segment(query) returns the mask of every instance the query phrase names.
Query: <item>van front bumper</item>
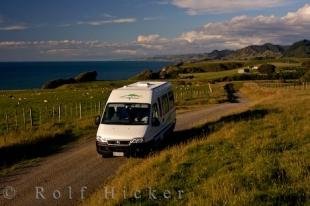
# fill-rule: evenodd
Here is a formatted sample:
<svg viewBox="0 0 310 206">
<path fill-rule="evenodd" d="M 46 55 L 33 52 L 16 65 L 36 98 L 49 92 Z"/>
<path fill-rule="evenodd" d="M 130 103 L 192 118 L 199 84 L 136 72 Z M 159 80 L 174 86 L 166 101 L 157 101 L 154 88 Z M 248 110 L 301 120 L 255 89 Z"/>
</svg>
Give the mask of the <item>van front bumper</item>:
<svg viewBox="0 0 310 206">
<path fill-rule="evenodd" d="M 96 148 L 98 153 L 102 155 L 111 155 L 112 157 L 113 152 L 123 152 L 125 156 L 130 156 L 134 154 L 142 154 L 150 149 L 151 144 L 149 143 L 134 143 L 127 145 L 110 145 L 106 143 L 101 143 L 103 142 L 96 141 Z"/>
</svg>

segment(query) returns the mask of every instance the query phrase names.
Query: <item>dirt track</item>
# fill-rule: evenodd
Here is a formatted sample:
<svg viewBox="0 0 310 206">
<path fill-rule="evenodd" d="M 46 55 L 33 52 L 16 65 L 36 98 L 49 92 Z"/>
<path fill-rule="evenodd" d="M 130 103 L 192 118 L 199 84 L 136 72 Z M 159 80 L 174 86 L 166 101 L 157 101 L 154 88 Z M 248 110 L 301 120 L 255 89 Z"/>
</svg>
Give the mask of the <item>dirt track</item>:
<svg viewBox="0 0 310 206">
<path fill-rule="evenodd" d="M 23 169 L 16 174 L 0 179 L 0 189 L 9 186 L 5 192 L 11 197 L 14 193 L 11 189 L 15 188 L 15 197 L 11 200 L 5 199 L 3 194 L 0 193 L 0 205 L 74 205 L 81 200 L 81 189 L 85 198 L 94 191 L 116 172 L 119 167 L 128 160 L 125 158 L 110 158 L 104 159 L 96 153 L 95 146 L 95 138 L 89 138 L 89 141 L 79 144 L 75 144 L 72 147 L 61 152 L 47 157 L 42 160 L 35 166 Z M 247 104 L 243 102 L 230 104 L 226 103 L 178 115 L 177 120 L 176 130 L 183 130 L 191 128 L 195 124 L 214 120 L 220 117 L 228 115 L 234 112 L 247 109 Z M 45 189 L 42 193 L 46 199 L 41 199 L 44 197 L 40 196 L 38 201 L 36 198 L 36 187 L 42 187 L 37 190 Z M 59 198 L 57 201 L 54 197 Z M 52 196 L 54 192 L 55 197 Z"/>
</svg>

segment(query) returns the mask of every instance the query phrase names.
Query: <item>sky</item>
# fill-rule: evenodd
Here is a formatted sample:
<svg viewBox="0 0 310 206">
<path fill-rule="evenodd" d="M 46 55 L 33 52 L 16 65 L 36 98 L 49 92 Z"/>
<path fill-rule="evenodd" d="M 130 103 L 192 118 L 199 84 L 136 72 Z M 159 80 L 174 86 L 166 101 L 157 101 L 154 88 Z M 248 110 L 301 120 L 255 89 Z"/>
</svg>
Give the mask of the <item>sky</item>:
<svg viewBox="0 0 310 206">
<path fill-rule="evenodd" d="M 304 0 L 204 0 L 79 0 L 56 0 L 52 1 L 34 0 L 1 0 L 0 9 L 0 61 L 57 61 L 90 60 L 131 59 L 160 55 L 210 52 L 215 49 L 238 49 L 249 45 L 269 43 L 287 45 L 303 39 L 310 39 L 310 0 Z"/>
</svg>

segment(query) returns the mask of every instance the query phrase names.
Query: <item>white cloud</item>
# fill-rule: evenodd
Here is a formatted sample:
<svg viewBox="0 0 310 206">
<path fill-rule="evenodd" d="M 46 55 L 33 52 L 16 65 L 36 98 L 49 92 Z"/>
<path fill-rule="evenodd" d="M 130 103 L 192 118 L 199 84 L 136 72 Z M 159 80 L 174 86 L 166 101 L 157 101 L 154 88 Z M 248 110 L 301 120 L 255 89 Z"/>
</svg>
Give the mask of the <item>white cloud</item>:
<svg viewBox="0 0 310 206">
<path fill-rule="evenodd" d="M 113 18 L 116 17 L 108 13 L 103 13 L 103 15 L 102 13 L 103 17 L 109 18 Z"/>
<path fill-rule="evenodd" d="M 144 17 L 143 20 L 146 21 L 152 21 L 165 19 L 161 16 L 155 16 L 153 17 Z"/>
<path fill-rule="evenodd" d="M 140 43 L 144 44 L 145 43 L 151 43 L 159 40 L 160 39 L 160 35 L 158 34 L 153 34 L 149 35 L 139 35 L 137 38 L 137 42 Z"/>
<path fill-rule="evenodd" d="M 287 1 L 288 0 L 216 0 L 218 1 L 210 0 L 171 0 L 171 4 L 184 9 L 186 10 L 188 14 L 192 15 L 196 15 L 200 13 L 209 12 L 226 12 L 245 9 L 251 9 L 264 8 L 277 6 Z"/>
<path fill-rule="evenodd" d="M 310 6 L 307 4 L 297 11 L 288 13 L 285 17 L 277 17 L 273 15 L 267 16 L 260 15 L 255 17 L 247 16 L 237 16 L 228 21 L 209 23 L 200 28 L 193 31 L 186 32 L 180 35 L 179 39 L 182 39 L 190 43 L 194 43 L 207 45 L 216 42 L 221 42 L 221 48 L 238 48 L 252 44 L 260 44 L 269 42 L 285 44 L 290 42 L 309 37 L 310 35 Z"/>
<path fill-rule="evenodd" d="M 88 21 L 80 21 L 76 23 L 80 25 L 82 24 L 94 26 L 99 26 L 107 24 L 119 24 L 132 23 L 136 22 L 136 18 L 122 18 L 118 19 L 104 20 Z"/>
<path fill-rule="evenodd" d="M 302 39 L 310 38 L 310 7 L 308 3 L 301 8 L 294 12 L 290 12 L 281 18 L 273 15 L 267 16 L 262 15 L 254 16 L 249 16 L 243 15 L 234 17 L 229 20 L 220 22 L 212 22 L 194 30 L 183 33 L 173 38 L 164 38 L 158 34 L 140 35 L 132 42 L 122 43 L 109 43 L 97 40 L 89 41 L 72 40 L 28 41 L 0 41 L 0 59 L 8 59 L 7 54 L 15 54 L 19 52 L 27 55 L 31 53 L 42 58 L 50 58 L 51 56 L 57 59 L 66 58 L 87 59 L 121 58 L 132 57 L 136 57 L 148 55 L 170 54 L 193 53 L 209 52 L 215 49 L 236 49 L 255 44 L 273 43 L 286 45 Z"/>
<path fill-rule="evenodd" d="M 310 5 L 308 4 L 305 5 L 305 6 L 299 9 L 295 12 L 289 12 L 284 18 L 283 16 L 283 20 L 291 24 L 309 24 L 310 22 Z"/>
<path fill-rule="evenodd" d="M 128 55 L 136 55 L 137 53 L 137 51 L 136 50 L 124 49 L 119 49 L 112 51 L 117 54 L 122 54 L 125 55 L 123 54 Z"/>
<path fill-rule="evenodd" d="M 0 27 L 0 31 L 18 31 L 28 29 L 28 28 L 27 26 L 19 25 L 8 25 L 10 26 L 6 26 Z"/>
</svg>

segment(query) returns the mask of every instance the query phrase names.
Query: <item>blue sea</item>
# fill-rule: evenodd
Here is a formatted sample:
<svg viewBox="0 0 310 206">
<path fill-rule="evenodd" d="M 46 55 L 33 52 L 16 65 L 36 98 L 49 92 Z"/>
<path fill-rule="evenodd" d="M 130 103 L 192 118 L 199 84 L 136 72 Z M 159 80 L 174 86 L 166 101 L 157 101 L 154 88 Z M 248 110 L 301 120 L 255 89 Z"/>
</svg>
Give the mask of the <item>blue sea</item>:
<svg viewBox="0 0 310 206">
<path fill-rule="evenodd" d="M 150 69 L 154 71 L 157 71 L 164 66 L 171 64 L 171 62 L 149 61 L 84 61 L 82 62 L 0 62 L 0 90 L 23 89 L 40 88 L 46 81 L 62 78 L 68 78 L 73 77 L 82 72 L 89 71 L 97 71 L 98 75 L 97 80 L 120 80 L 127 79 L 145 69 Z"/>
</svg>

